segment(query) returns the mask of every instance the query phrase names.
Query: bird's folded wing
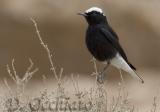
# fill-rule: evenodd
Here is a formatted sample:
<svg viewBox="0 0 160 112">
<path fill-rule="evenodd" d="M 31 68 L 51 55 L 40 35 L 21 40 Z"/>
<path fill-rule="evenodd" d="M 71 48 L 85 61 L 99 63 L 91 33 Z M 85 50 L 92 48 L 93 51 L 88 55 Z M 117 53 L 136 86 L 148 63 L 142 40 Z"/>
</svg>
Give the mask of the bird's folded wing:
<svg viewBox="0 0 160 112">
<path fill-rule="evenodd" d="M 125 53 L 119 43 L 119 39 L 118 41 L 117 37 L 114 36 L 110 31 L 105 28 L 100 28 L 100 31 L 108 42 L 112 45 L 123 58 L 128 64 L 132 69 L 136 70 L 136 68 L 130 63 L 129 62 Z"/>
<path fill-rule="evenodd" d="M 108 27 L 109 33 L 110 31 L 112 35 L 118 40 L 119 40 L 118 36 L 114 30 L 108 25 Z"/>
<path fill-rule="evenodd" d="M 125 60 L 127 63 L 128 61 L 127 56 L 126 55 L 119 43 L 118 39 L 113 35 L 112 34 L 111 32 L 104 28 L 100 28 L 100 31 L 108 42 L 114 47 Z"/>
</svg>

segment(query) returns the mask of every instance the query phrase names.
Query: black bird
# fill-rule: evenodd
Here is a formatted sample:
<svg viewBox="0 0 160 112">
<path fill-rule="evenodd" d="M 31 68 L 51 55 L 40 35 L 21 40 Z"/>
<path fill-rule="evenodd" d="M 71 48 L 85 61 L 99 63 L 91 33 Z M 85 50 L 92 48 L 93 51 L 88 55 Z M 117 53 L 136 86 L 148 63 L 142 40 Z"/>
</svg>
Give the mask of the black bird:
<svg viewBox="0 0 160 112">
<path fill-rule="evenodd" d="M 119 42 L 119 40 L 118 36 L 113 30 L 110 26 L 108 22 L 106 17 L 101 9 L 97 7 L 93 7 L 83 12 L 85 13 L 77 13 L 80 15 L 84 16 L 88 24 L 88 28 L 86 34 L 86 44 L 88 49 L 93 56 L 99 61 L 106 63 L 106 65 L 101 73 L 98 77 L 97 81 L 101 83 L 103 83 L 103 73 L 107 68 L 110 64 L 111 65 L 119 69 L 121 69 L 127 72 L 132 76 L 137 79 L 141 82 L 144 83 L 143 79 L 135 72 L 136 70 L 136 69 L 128 60 L 126 55 Z"/>
</svg>

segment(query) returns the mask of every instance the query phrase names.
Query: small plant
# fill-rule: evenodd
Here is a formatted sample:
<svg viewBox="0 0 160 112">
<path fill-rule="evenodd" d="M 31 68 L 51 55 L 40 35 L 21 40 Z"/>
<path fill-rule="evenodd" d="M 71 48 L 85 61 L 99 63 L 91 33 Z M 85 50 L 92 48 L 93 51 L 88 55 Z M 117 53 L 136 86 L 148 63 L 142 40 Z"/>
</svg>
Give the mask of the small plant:
<svg viewBox="0 0 160 112">
<path fill-rule="evenodd" d="M 8 64 L 7 66 L 7 70 L 9 75 L 13 80 L 15 83 L 17 88 L 16 89 L 17 94 L 16 92 L 16 94 L 18 97 L 23 95 L 25 88 L 28 82 L 32 77 L 38 70 L 38 68 L 37 68 L 33 70 L 32 71 L 34 64 L 31 59 L 29 59 L 30 65 L 27 69 L 23 77 L 21 79 L 19 76 L 16 71 L 14 63 L 14 58 L 12 61 L 12 67 L 11 65 L 12 69 L 11 71 L 11 69 Z M 8 84 L 6 80 L 6 78 L 4 81 L 7 87 L 9 88 Z"/>
</svg>

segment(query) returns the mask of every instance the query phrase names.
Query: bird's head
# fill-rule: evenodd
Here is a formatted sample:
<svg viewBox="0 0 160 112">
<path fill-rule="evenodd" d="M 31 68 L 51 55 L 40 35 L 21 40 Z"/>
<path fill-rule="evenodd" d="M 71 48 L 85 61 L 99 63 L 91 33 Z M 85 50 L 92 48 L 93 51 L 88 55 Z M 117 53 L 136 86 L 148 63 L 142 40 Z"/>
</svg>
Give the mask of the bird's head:
<svg viewBox="0 0 160 112">
<path fill-rule="evenodd" d="M 78 15 L 80 15 L 84 16 L 87 21 L 89 25 L 93 25 L 103 23 L 107 22 L 106 21 L 106 17 L 103 12 L 102 9 L 101 9 L 97 7 L 92 7 L 90 8 L 83 13 L 78 13 Z"/>
</svg>

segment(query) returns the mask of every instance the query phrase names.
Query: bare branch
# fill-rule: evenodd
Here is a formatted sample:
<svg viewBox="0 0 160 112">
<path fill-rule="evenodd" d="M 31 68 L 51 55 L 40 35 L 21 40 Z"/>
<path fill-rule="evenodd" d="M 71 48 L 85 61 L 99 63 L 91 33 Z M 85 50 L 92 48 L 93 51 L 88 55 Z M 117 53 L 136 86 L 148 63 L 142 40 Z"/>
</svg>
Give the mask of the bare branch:
<svg viewBox="0 0 160 112">
<path fill-rule="evenodd" d="M 23 78 L 22 77 L 22 81 L 24 81 L 28 82 L 33 75 L 33 73 L 34 75 L 36 71 L 37 73 L 38 69 L 39 68 L 37 68 L 31 72 L 30 72 L 33 67 L 34 64 L 30 58 L 29 57 L 30 66 L 28 67 L 26 72 Z"/>
<path fill-rule="evenodd" d="M 60 85 L 61 81 L 63 72 L 63 68 L 61 68 L 59 73 L 59 77 L 58 82 Z"/>
<path fill-rule="evenodd" d="M 37 35 L 40 41 L 40 43 L 46 51 L 48 56 L 51 67 L 51 71 L 52 71 L 57 81 L 59 82 L 59 78 L 56 71 L 52 58 L 52 55 L 47 45 L 44 43 L 40 34 L 40 32 L 37 25 L 36 21 L 32 18 L 29 19 L 34 23 L 32 24 L 34 24 Z"/>
<path fill-rule="evenodd" d="M 11 72 L 10 67 L 9 69 L 9 65 L 7 65 L 7 70 L 9 75 L 13 80 L 16 84 L 16 79 L 15 78 Z"/>
<path fill-rule="evenodd" d="M 14 75 L 16 80 L 19 80 L 19 76 L 17 75 L 16 70 L 14 64 L 14 59 L 12 59 L 12 67 Z"/>
<path fill-rule="evenodd" d="M 36 68 L 36 69 L 31 72 L 30 72 L 26 74 L 25 75 L 22 79 L 22 81 L 28 82 L 32 77 L 38 70 L 38 68 Z"/>
<path fill-rule="evenodd" d="M 32 68 L 34 64 L 31 59 L 30 57 L 29 59 L 30 65 L 27 69 L 25 74 L 30 72 L 30 71 Z"/>
<path fill-rule="evenodd" d="M 10 87 L 6 78 L 4 78 L 4 82 L 5 86 L 8 88 L 10 95 L 12 92 L 12 91 Z"/>
</svg>

